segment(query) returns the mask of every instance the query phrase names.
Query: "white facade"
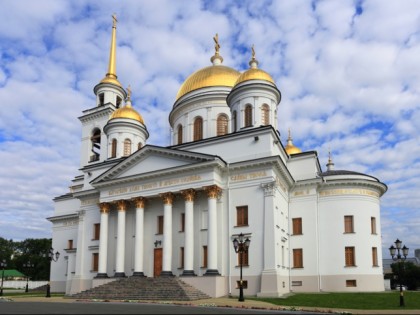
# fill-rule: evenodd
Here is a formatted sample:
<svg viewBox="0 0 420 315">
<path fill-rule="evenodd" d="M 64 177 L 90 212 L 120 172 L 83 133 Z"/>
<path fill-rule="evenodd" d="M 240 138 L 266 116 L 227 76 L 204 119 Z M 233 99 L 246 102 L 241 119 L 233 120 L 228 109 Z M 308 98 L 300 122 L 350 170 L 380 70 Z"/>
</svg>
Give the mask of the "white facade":
<svg viewBox="0 0 420 315">
<path fill-rule="evenodd" d="M 387 187 L 373 176 L 347 171 L 334 170 L 330 159 L 327 171 L 322 171 L 315 151 L 289 155 L 283 146 L 275 126 L 281 94 L 268 74 L 256 68 L 257 63 L 253 55 L 250 72 L 238 73 L 238 82 L 232 69 L 219 79 L 205 78 L 213 73 L 204 68 L 199 77 L 190 76 L 191 89 L 179 96 L 169 117 L 174 146 L 162 147 L 147 144 L 148 132 L 142 118 L 127 105 L 121 107 L 117 97 L 130 100 L 130 93 L 121 88 L 112 70 L 94 89 L 98 100 L 96 106 L 84 112 L 80 119 L 82 124 L 81 172 L 75 177 L 68 194 L 55 198 L 55 214 L 48 219 L 53 223 L 53 248 L 65 254 L 51 266 L 51 290 L 73 294 L 119 277 L 134 276 L 179 276 L 211 296 L 238 295 L 239 259 L 232 245 L 232 239 L 242 232 L 252 241 L 244 261 L 243 276 L 246 283 L 245 295 L 278 296 L 291 292 L 348 291 L 383 291 L 380 215 L 380 199 Z M 220 67 L 222 61 L 217 45 L 212 67 Z M 90 158 L 95 143 L 100 143 L 99 158 Z M 131 139 L 130 155 L 124 154 L 124 139 Z M 112 154 L 112 139 L 118 140 L 116 154 Z M 217 119 L 221 115 L 227 116 L 227 126 Z M 130 115 L 111 116 L 117 109 Z M 100 131 L 100 140 L 92 136 L 96 129 Z M 111 46 L 115 44 L 115 24 Z M 234 110 L 239 120 L 232 122 Z M 181 128 L 182 138 L 177 134 Z"/>
</svg>

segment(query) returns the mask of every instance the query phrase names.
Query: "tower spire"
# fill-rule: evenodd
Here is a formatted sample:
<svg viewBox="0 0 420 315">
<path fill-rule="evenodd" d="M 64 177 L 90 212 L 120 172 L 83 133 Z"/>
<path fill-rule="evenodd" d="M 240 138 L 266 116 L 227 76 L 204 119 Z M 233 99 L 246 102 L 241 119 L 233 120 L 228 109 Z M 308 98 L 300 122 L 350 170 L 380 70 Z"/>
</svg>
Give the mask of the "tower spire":
<svg viewBox="0 0 420 315">
<path fill-rule="evenodd" d="M 252 53 L 252 57 L 250 61 L 249 62 L 250 67 L 254 69 L 256 69 L 258 67 L 258 63 L 259 63 L 255 56 L 255 54 L 254 43 L 251 48 Z M 289 135 L 290 133 L 290 128 L 289 130 Z"/>
<path fill-rule="evenodd" d="M 108 67 L 108 71 L 106 75 L 101 81 L 101 83 L 111 83 L 116 85 L 122 87 L 121 83 L 118 81 L 116 73 L 116 30 L 117 20 L 115 12 L 112 16 L 113 22 L 112 29 L 112 33 L 110 50 Z"/>
</svg>

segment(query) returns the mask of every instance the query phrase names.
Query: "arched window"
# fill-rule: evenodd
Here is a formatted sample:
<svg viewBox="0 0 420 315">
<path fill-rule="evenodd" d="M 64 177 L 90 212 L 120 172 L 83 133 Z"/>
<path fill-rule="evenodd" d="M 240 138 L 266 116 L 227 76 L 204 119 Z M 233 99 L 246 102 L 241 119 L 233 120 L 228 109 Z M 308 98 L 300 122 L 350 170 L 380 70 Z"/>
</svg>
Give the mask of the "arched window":
<svg viewBox="0 0 420 315">
<path fill-rule="evenodd" d="M 115 158 L 117 153 L 117 141 L 115 138 L 112 140 L 111 153 L 111 158 Z"/>
<path fill-rule="evenodd" d="M 269 125 L 270 123 L 270 117 L 269 106 L 266 104 L 265 104 L 261 107 L 262 125 Z"/>
<path fill-rule="evenodd" d="M 233 127 L 233 131 L 236 132 L 237 130 L 237 113 L 235 110 L 232 115 Z"/>
<path fill-rule="evenodd" d="M 181 124 L 179 124 L 177 128 L 177 144 L 182 144 L 183 142 L 183 129 Z"/>
<path fill-rule="evenodd" d="M 101 142 L 101 133 L 100 129 L 96 128 L 95 128 L 92 133 L 91 140 L 91 150 L 93 153 L 94 154 L 90 157 L 90 161 L 98 161 L 100 157 L 100 153 L 101 145 L 100 140 Z"/>
<path fill-rule="evenodd" d="M 99 106 L 103 106 L 104 104 L 104 93 L 100 93 L 102 94 L 99 94 L 98 99 L 99 97 Z"/>
<path fill-rule="evenodd" d="M 196 117 L 194 121 L 194 126 L 193 139 L 194 141 L 201 140 L 203 137 L 203 119 L 200 117 Z"/>
<path fill-rule="evenodd" d="M 122 101 L 121 97 L 117 96 L 116 99 L 116 108 L 119 108 L 122 102 Z"/>
<path fill-rule="evenodd" d="M 139 142 L 138 145 L 137 149 L 140 150 L 142 147 L 143 146 L 141 142 Z"/>
<path fill-rule="evenodd" d="M 131 154 L 131 140 L 129 139 L 125 139 L 124 142 L 124 156 L 127 156 Z"/>
<path fill-rule="evenodd" d="M 217 121 L 217 136 L 224 135 L 228 133 L 228 118 L 226 115 L 222 114 L 218 116 Z"/>
<path fill-rule="evenodd" d="M 249 127 L 252 126 L 252 107 L 251 105 L 247 105 L 245 108 L 245 127 Z"/>
</svg>

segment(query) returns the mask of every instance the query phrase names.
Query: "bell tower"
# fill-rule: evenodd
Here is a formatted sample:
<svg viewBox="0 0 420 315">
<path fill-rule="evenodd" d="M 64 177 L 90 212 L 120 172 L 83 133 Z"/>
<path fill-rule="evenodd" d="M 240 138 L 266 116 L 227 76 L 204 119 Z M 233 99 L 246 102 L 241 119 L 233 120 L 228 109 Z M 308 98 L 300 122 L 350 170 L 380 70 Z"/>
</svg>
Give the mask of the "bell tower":
<svg viewBox="0 0 420 315">
<path fill-rule="evenodd" d="M 82 124 L 81 166 L 83 167 L 89 164 L 106 160 L 108 151 L 107 144 L 107 137 L 104 131 L 104 127 L 112 113 L 122 105 L 122 101 L 127 98 L 127 93 L 118 80 L 116 73 L 116 29 L 117 21 L 115 13 L 112 17 L 113 20 L 111 42 L 109 57 L 108 70 L 105 76 L 94 88 L 94 92 L 96 96 L 96 103 L 95 107 L 83 111 L 83 115 L 78 118 Z"/>
</svg>

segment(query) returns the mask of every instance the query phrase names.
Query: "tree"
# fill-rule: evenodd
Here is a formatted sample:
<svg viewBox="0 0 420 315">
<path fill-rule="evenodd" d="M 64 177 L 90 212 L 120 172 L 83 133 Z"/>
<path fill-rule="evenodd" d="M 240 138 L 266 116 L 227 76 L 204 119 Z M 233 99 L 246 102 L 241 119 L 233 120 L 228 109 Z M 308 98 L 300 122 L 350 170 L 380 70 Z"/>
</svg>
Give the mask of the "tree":
<svg viewBox="0 0 420 315">
<path fill-rule="evenodd" d="M 392 271 L 394 275 L 398 275 L 400 269 L 401 273 L 401 279 L 398 279 L 396 283 L 394 284 L 399 284 L 401 283 L 407 285 L 408 290 L 416 290 L 419 286 L 420 288 L 420 266 L 415 265 L 413 262 L 398 262 L 400 263 L 395 263 L 391 264 Z"/>
<path fill-rule="evenodd" d="M 5 259 L 7 264 L 7 269 L 16 269 L 28 276 L 33 280 L 48 280 L 50 272 L 50 262 L 47 256 L 52 243 L 52 239 L 33 239 L 31 238 L 15 242 L 12 240 L 7 240 L 0 237 L 0 260 Z M 23 265 L 29 262 L 34 265 L 34 268 L 24 268 Z"/>
</svg>

